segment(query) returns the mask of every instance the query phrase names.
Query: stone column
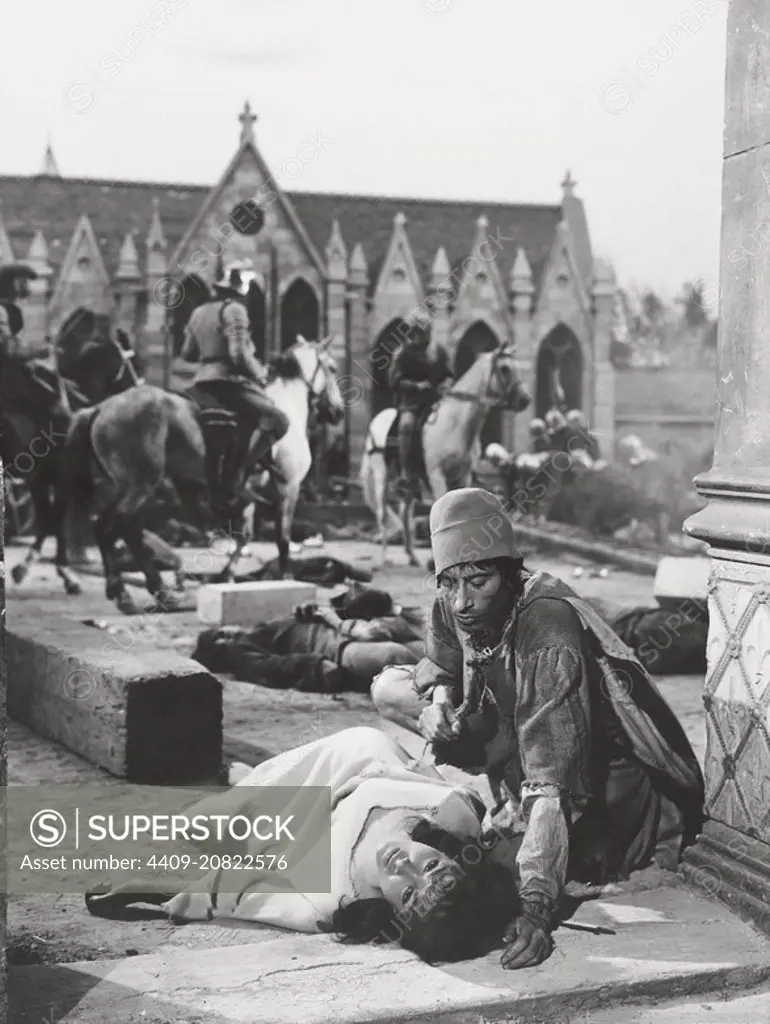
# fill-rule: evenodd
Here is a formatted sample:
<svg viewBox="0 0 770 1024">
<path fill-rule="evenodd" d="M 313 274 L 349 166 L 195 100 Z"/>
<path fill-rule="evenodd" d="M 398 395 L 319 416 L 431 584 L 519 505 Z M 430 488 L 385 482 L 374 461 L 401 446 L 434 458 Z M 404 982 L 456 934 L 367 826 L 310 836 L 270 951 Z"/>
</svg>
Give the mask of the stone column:
<svg viewBox="0 0 770 1024">
<path fill-rule="evenodd" d="M 168 386 L 171 362 L 170 339 L 167 325 L 168 313 L 179 299 L 168 276 L 167 243 L 161 222 L 159 198 L 154 197 L 151 223 L 146 240 L 145 284 L 147 295 L 147 304 L 143 335 L 145 346 L 141 354 L 145 363 L 145 374 L 150 383 Z"/>
<path fill-rule="evenodd" d="M 38 273 L 37 279 L 29 281 L 29 297 L 22 305 L 25 324 L 22 334 L 26 355 L 44 355 L 48 354 L 48 305 L 50 297 L 51 280 L 53 272 L 48 259 L 48 247 L 42 231 L 38 230 L 31 243 L 26 262 Z"/>
<path fill-rule="evenodd" d="M 349 317 L 348 340 L 351 364 L 348 379 L 344 382 L 342 391 L 348 407 L 350 447 L 348 453 L 350 477 L 357 477 L 364 448 L 365 437 L 371 418 L 371 350 L 368 301 L 369 280 L 367 262 L 363 248 L 360 243 L 355 246 L 350 259 L 349 270 Z"/>
<path fill-rule="evenodd" d="M 7 939 L 7 913 L 5 847 L 4 842 L 0 847 L 0 1024 L 7 1024 L 7 963 L 6 959 Z M 5 621 L 0 629 L 0 793 L 4 793 L 7 785 L 7 716 L 6 712 L 7 694 L 5 635 Z M 4 511 L 0 505 L 0 558 L 4 560 Z M 5 800 L 0 802 L 0 834 L 6 834 L 6 817 Z M 0 572 L 0 608 L 5 609 L 5 574 Z M 3 465 L 0 460 L 0 493 L 4 493 Z"/>
<path fill-rule="evenodd" d="M 441 346 L 449 353 L 449 323 L 451 312 L 452 289 L 451 274 L 451 267 L 444 248 L 440 247 L 437 251 L 432 267 L 431 278 L 432 307 L 431 334 L 431 344 L 436 347 Z"/>
<path fill-rule="evenodd" d="M 505 440 L 506 446 L 511 450 L 515 448 L 514 423 L 518 430 L 518 451 L 528 451 L 529 443 L 528 424 L 535 415 L 536 361 L 533 346 L 533 325 L 532 321 L 533 299 L 535 289 L 532 272 L 524 250 L 519 247 L 511 270 L 509 284 L 509 309 L 513 323 L 514 342 L 517 355 L 517 365 L 523 381 L 533 399 L 527 410 L 518 414 L 506 413 L 508 435 Z"/>
<path fill-rule="evenodd" d="M 714 463 L 712 469 L 696 479 L 696 486 L 709 505 L 686 522 L 685 531 L 710 543 L 708 663 L 704 699 L 707 718 L 706 785 L 706 822 L 698 842 L 686 854 L 682 872 L 695 884 L 705 887 L 770 933 L 770 615 L 770 353 L 766 344 L 770 325 L 770 247 L 740 261 L 734 259 L 770 212 L 770 82 L 762 70 L 770 65 L 770 7 L 765 0 L 733 0 L 729 7 L 724 146 L 720 316 L 718 346 L 718 396 Z"/>
<path fill-rule="evenodd" d="M 327 280 L 326 295 L 326 333 L 335 337 L 329 350 L 337 365 L 340 377 L 346 380 L 350 373 L 350 348 L 347 336 L 346 287 L 348 272 L 348 254 L 338 221 L 334 219 L 325 252 Z M 345 420 L 341 427 L 330 428 L 324 425 L 319 432 L 319 452 L 313 468 L 317 489 L 321 492 L 327 491 L 327 483 L 325 479 L 326 457 L 333 439 L 342 433 L 346 441 L 350 435 L 350 409 L 347 405 Z"/>
<path fill-rule="evenodd" d="M 603 457 L 611 459 L 614 451 L 615 435 L 615 371 L 611 359 L 611 347 L 617 286 L 613 267 L 606 260 L 596 259 L 594 263 L 594 276 L 592 288 L 593 335 L 593 358 L 587 381 L 584 375 L 583 409 L 600 444 Z"/>
</svg>

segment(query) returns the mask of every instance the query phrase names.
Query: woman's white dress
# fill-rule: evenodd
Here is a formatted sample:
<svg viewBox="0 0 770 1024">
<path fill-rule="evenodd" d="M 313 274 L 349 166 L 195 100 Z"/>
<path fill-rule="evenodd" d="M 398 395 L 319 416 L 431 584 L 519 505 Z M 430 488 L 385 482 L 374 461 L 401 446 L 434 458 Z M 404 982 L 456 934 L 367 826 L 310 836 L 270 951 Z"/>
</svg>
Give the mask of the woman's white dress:
<svg viewBox="0 0 770 1024">
<path fill-rule="evenodd" d="M 367 825 L 373 809 L 403 809 L 408 813 L 428 817 L 450 832 L 473 839 L 480 836 L 484 807 L 472 790 L 446 782 L 432 769 L 410 767 L 408 757 L 396 742 L 377 729 L 357 726 L 289 751 L 260 764 L 227 793 L 210 798 L 193 808 L 195 813 L 241 814 L 257 808 L 259 799 L 253 787 L 281 786 L 329 787 L 331 800 L 331 891 L 326 893 L 270 892 L 270 872 L 240 873 L 239 893 L 221 891 L 221 880 L 214 871 L 164 904 L 169 913 L 180 920 L 207 920 L 217 916 L 247 920 L 307 932 L 319 931 L 319 922 L 328 923 L 342 898 L 368 897 L 375 893 L 357 890 L 351 875 L 352 854 Z M 310 858 L 319 853 L 311 844 L 303 853 Z M 328 804 L 318 811 L 328 816 Z"/>
</svg>

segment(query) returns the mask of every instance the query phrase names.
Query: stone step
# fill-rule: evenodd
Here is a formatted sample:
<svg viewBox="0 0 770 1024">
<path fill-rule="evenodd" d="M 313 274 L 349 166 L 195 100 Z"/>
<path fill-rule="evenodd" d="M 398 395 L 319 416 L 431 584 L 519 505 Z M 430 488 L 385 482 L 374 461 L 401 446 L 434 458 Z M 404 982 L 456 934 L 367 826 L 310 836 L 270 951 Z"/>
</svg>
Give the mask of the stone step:
<svg viewBox="0 0 770 1024">
<path fill-rule="evenodd" d="M 696 894 L 675 880 L 670 886 L 584 903 L 571 921 L 614 930 L 612 936 L 559 928 L 553 957 L 538 967 L 507 973 L 500 968 L 498 951 L 481 960 L 431 968 L 406 951 L 384 947 L 340 945 L 328 937 L 251 929 L 250 940 L 237 945 L 237 932 L 214 924 L 184 927 L 184 948 L 166 947 L 153 954 L 120 960 L 11 968 L 9 982 L 12 1024 L 38 1024 L 49 1015 L 60 1024 L 124 1024 L 171 1024 L 338 1024 L 420 1022 L 424 1024 L 550 1020 L 591 1021 L 593 1011 L 647 1000 L 751 987 L 770 977 L 770 942 L 721 905 Z"/>
<path fill-rule="evenodd" d="M 291 580 L 277 580 L 236 583 L 208 584 L 199 587 L 197 608 L 199 621 L 207 626 L 219 626 L 234 625 L 247 627 L 291 614 L 296 605 L 314 602 L 316 598 L 316 587 L 310 584 Z"/>
<path fill-rule="evenodd" d="M 218 776 L 222 754 L 222 684 L 199 664 L 169 649 L 160 650 L 139 635 L 128 617 L 121 633 L 115 637 L 63 615 L 47 614 L 43 630 L 39 615 L 15 609 L 6 629 L 7 713 L 36 732 L 123 780 L 150 785 L 185 785 L 214 780 Z"/>
</svg>

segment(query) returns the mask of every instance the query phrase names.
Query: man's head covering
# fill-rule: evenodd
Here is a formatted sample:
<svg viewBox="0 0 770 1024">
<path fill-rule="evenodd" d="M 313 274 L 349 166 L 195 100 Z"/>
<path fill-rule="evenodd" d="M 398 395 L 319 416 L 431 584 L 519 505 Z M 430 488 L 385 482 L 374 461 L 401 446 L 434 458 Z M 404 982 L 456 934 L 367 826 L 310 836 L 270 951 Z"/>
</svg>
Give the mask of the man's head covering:
<svg viewBox="0 0 770 1024">
<path fill-rule="evenodd" d="M 565 427 L 566 425 L 566 420 L 562 412 L 556 409 L 550 409 L 546 415 L 545 420 L 548 430 L 554 432 Z"/>
<path fill-rule="evenodd" d="M 587 429 L 588 424 L 585 416 L 581 410 L 573 409 L 566 414 L 566 420 L 569 425 L 582 429 Z"/>
<path fill-rule="evenodd" d="M 231 262 L 225 266 L 221 277 L 213 286 L 218 289 L 225 289 L 234 291 L 243 296 L 247 295 L 251 283 L 256 277 L 252 260 L 238 260 Z"/>
<path fill-rule="evenodd" d="M 512 524 L 499 498 L 487 490 L 480 488 L 463 488 L 446 493 L 433 504 L 430 514 L 430 530 L 436 577 L 453 565 L 472 563 L 503 557 L 521 559 L 521 554 L 515 542 Z"/>
</svg>

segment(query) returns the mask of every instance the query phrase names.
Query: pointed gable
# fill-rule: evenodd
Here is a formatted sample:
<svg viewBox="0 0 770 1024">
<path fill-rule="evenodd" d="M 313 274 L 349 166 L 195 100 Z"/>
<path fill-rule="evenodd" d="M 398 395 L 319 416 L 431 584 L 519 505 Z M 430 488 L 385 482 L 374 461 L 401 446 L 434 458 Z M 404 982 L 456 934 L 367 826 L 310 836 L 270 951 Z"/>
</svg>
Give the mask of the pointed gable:
<svg viewBox="0 0 770 1024">
<path fill-rule="evenodd" d="M 78 221 L 59 273 L 57 282 L 51 299 L 50 312 L 52 324 L 57 324 L 72 310 L 82 305 L 98 313 L 110 313 L 113 304 L 110 288 L 110 282 L 98 243 L 88 216 L 83 214 Z"/>
<path fill-rule="evenodd" d="M 456 302 L 459 311 L 467 308 L 484 309 L 492 313 L 503 313 L 507 307 L 507 297 L 496 261 L 497 248 L 489 236 L 489 221 L 484 213 L 477 218 L 473 243 L 469 253 L 462 263 Z"/>
<path fill-rule="evenodd" d="M 577 265 L 571 228 L 566 220 L 562 219 L 557 227 L 550 254 L 543 273 L 540 296 L 540 304 L 546 302 L 555 309 L 560 301 L 560 296 L 569 296 L 570 292 L 576 295 L 582 312 L 586 317 L 590 317 L 590 303 L 586 284 Z"/>
<path fill-rule="evenodd" d="M 400 210 L 393 218 L 393 229 L 388 249 L 380 271 L 375 290 L 375 299 L 379 300 L 383 297 L 404 297 L 414 305 L 418 304 L 423 298 L 423 286 L 410 244 L 406 229 L 406 217 Z"/>
<path fill-rule="evenodd" d="M 280 187 L 258 149 L 254 138 L 253 125 L 255 118 L 247 104 L 240 118 L 242 127 L 239 147 L 217 185 L 210 190 L 199 211 L 180 241 L 171 259 L 187 272 L 195 273 L 212 282 L 220 252 L 224 252 L 227 258 L 256 258 L 266 278 L 269 272 L 269 238 L 275 242 L 279 260 L 285 260 L 290 263 L 309 262 L 318 275 L 317 285 L 323 279 L 325 268 L 323 259 L 307 233 L 286 193 Z M 235 231 L 229 219 L 235 204 L 250 199 L 255 200 L 265 213 L 265 225 L 257 236 L 242 235 Z"/>
</svg>

